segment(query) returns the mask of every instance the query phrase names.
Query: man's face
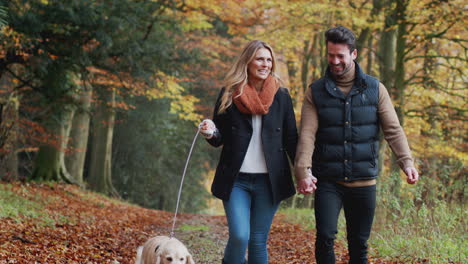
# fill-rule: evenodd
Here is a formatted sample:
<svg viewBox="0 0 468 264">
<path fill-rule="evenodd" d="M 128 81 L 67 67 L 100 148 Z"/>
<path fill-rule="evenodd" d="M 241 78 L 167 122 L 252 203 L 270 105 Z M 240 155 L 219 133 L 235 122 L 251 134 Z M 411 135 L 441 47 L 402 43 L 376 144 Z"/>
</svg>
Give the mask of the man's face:
<svg viewBox="0 0 468 264">
<path fill-rule="evenodd" d="M 329 67 L 332 74 L 336 77 L 340 77 L 349 71 L 354 60 L 357 56 L 357 50 L 355 49 L 351 52 L 347 44 L 343 44 L 337 43 L 327 42 L 327 55 Z"/>
</svg>

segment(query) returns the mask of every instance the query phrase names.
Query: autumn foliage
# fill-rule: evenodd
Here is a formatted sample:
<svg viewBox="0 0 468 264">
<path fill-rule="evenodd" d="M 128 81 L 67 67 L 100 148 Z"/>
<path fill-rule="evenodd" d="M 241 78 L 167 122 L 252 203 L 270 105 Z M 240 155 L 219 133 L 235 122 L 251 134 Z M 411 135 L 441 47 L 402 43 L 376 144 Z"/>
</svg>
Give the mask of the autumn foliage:
<svg viewBox="0 0 468 264">
<path fill-rule="evenodd" d="M 324 32 L 331 27 L 343 24 L 357 35 L 358 61 L 365 72 L 378 78 L 389 91 L 410 145 L 421 179 L 416 186 L 401 184 L 402 174 L 384 141 L 380 157 L 382 167 L 379 180 L 379 203 L 383 211 L 382 226 L 393 226 L 392 218 L 411 223 L 422 212 L 443 206 L 458 208 L 466 203 L 467 123 L 467 33 L 466 1 L 400 0 L 369 1 L 301 0 L 203 0 L 170 1 L 96 0 L 65 1 L 61 0 L 0 0 L 0 179 L 69 182 L 154 209 L 171 210 L 178 177 L 200 120 L 211 117 L 215 101 L 228 68 L 248 41 L 258 39 L 268 42 L 276 52 L 278 73 L 292 96 L 297 120 L 301 120 L 300 109 L 308 85 L 322 76 L 327 66 Z M 45 199 L 49 224 L 37 220 L 19 221 L 8 219 L 1 221 L 0 254 L 12 254 L 26 263 L 36 256 L 43 262 L 59 262 L 69 257 L 78 263 L 99 263 L 103 260 L 130 263 L 136 246 L 158 227 L 166 228 L 171 214 L 110 202 L 103 197 L 85 195 L 76 187 L 61 185 L 23 185 L 14 183 L 9 188 L 20 197 L 31 199 L 36 195 Z M 219 153 L 200 140 L 193 154 L 181 207 L 184 212 L 198 212 L 211 206 L 209 189 Z M 313 253 L 313 234 L 278 220 L 272 229 L 271 252 L 274 263 L 306 263 Z M 222 217 L 181 215 L 186 220 L 224 226 Z M 284 205 L 295 208 L 312 208 L 313 197 L 296 197 Z M 453 246 L 443 254 L 461 256 L 457 247 Z M 343 246 L 338 244 L 339 262 L 346 258 Z M 411 209 L 410 217 L 401 219 L 402 208 Z M 47 200 L 49 196 L 66 201 L 65 205 Z M 432 251 L 418 242 L 413 248 Z M 214 251 L 218 257 L 223 246 L 217 246 Z M 415 250 L 408 247 L 409 256 Z M 389 242 L 391 249 L 399 248 Z M 433 225 L 440 224 L 431 218 Z"/>
</svg>

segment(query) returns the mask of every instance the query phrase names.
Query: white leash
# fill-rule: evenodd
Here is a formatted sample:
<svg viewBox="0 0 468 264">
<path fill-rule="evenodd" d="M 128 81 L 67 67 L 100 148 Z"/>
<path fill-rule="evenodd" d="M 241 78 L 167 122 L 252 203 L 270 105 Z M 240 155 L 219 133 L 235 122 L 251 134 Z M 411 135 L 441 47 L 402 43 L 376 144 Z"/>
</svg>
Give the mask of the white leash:
<svg viewBox="0 0 468 264">
<path fill-rule="evenodd" d="M 181 181 L 178 193 L 176 208 L 174 216 L 172 228 L 170 234 L 170 238 L 174 237 L 174 232 L 177 215 L 178 210 L 179 206 L 180 198 L 183 184 L 186 172 L 191 155 L 192 151 L 199 133 L 199 129 L 197 129 L 197 132 L 193 140 L 187 159 L 185 165 Z"/>
</svg>

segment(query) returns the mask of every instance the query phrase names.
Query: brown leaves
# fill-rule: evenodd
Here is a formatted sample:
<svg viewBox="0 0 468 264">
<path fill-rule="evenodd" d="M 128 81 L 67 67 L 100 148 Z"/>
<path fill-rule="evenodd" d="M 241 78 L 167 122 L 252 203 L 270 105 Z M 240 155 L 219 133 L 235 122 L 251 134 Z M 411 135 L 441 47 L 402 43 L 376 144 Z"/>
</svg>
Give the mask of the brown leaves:
<svg viewBox="0 0 468 264">
<path fill-rule="evenodd" d="M 311 232 L 306 232 L 296 225 L 286 224 L 281 222 L 281 217 L 277 216 L 271 230 L 269 245 L 269 251 L 272 259 L 271 263 L 288 263 L 295 264 L 312 263 L 314 260 L 314 246 L 315 238 Z"/>
<path fill-rule="evenodd" d="M 152 230 L 156 226 L 169 226 L 172 213 L 144 209 L 134 206 L 109 201 L 105 198 L 95 194 L 81 191 L 76 186 L 62 185 L 56 185 L 52 188 L 46 185 L 33 185 L 27 188 L 29 192 L 24 192 L 24 187 L 20 187 L 20 183 L 14 183 L 12 187 L 13 191 L 32 200 L 38 201 L 43 200 L 47 215 L 54 221 L 45 223 L 39 219 L 21 219 L 21 223 L 11 219 L 3 219 L 0 223 L 0 263 L 107 263 L 132 263 L 138 246 L 142 244 L 150 235 Z M 13 260 L 17 262 L 3 262 L 3 260 Z"/>
<path fill-rule="evenodd" d="M 0 187 L 43 206 L 43 217 L 18 219 L 4 218 L 0 220 L 0 264 L 7 263 L 133 263 L 137 247 L 145 242 L 150 237 L 156 235 L 169 235 L 174 213 L 146 209 L 109 199 L 97 194 L 81 190 L 77 186 L 58 184 L 31 184 L 11 183 Z M 184 225 L 209 228 L 196 228 L 192 230 L 176 230 L 176 236 L 187 245 L 198 264 L 219 263 L 228 237 L 225 217 L 193 214 L 178 214 L 177 227 Z M 271 264 L 300 264 L 315 263 L 314 254 L 315 232 L 304 230 L 299 226 L 286 223 L 281 215 L 277 215 L 272 227 L 268 244 Z M 337 263 L 347 263 L 348 259 L 346 245 L 337 244 L 335 248 Z M 408 263 L 409 258 L 389 260 L 380 258 L 371 258 L 369 263 Z M 424 263 L 423 259 L 419 262 L 411 259 L 412 263 Z"/>
</svg>

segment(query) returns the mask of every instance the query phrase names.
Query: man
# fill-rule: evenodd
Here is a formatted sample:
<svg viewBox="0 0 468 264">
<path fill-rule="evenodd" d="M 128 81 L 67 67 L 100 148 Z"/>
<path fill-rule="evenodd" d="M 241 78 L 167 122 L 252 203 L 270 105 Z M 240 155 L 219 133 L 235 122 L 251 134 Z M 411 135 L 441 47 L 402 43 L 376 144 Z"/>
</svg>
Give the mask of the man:
<svg viewBox="0 0 468 264">
<path fill-rule="evenodd" d="M 303 194 L 315 192 L 315 211 L 317 235 L 315 252 L 317 263 L 336 263 L 333 249 L 339 213 L 343 207 L 345 215 L 350 263 L 367 263 L 367 241 L 370 234 L 375 211 L 376 193 L 376 181 L 378 174 L 379 130 L 381 126 L 385 137 L 395 155 L 400 166 L 407 176 L 407 182 L 414 185 L 420 176 L 414 166 L 407 139 L 402 129 L 386 88 L 376 79 L 363 73 L 360 67 L 354 60 L 357 56 L 354 34 L 347 28 L 340 26 L 329 30 L 325 33 L 327 48 L 328 68 L 324 77 L 312 83 L 307 91 L 302 110 L 301 130 L 295 162 L 295 167 L 298 191 Z"/>
</svg>

